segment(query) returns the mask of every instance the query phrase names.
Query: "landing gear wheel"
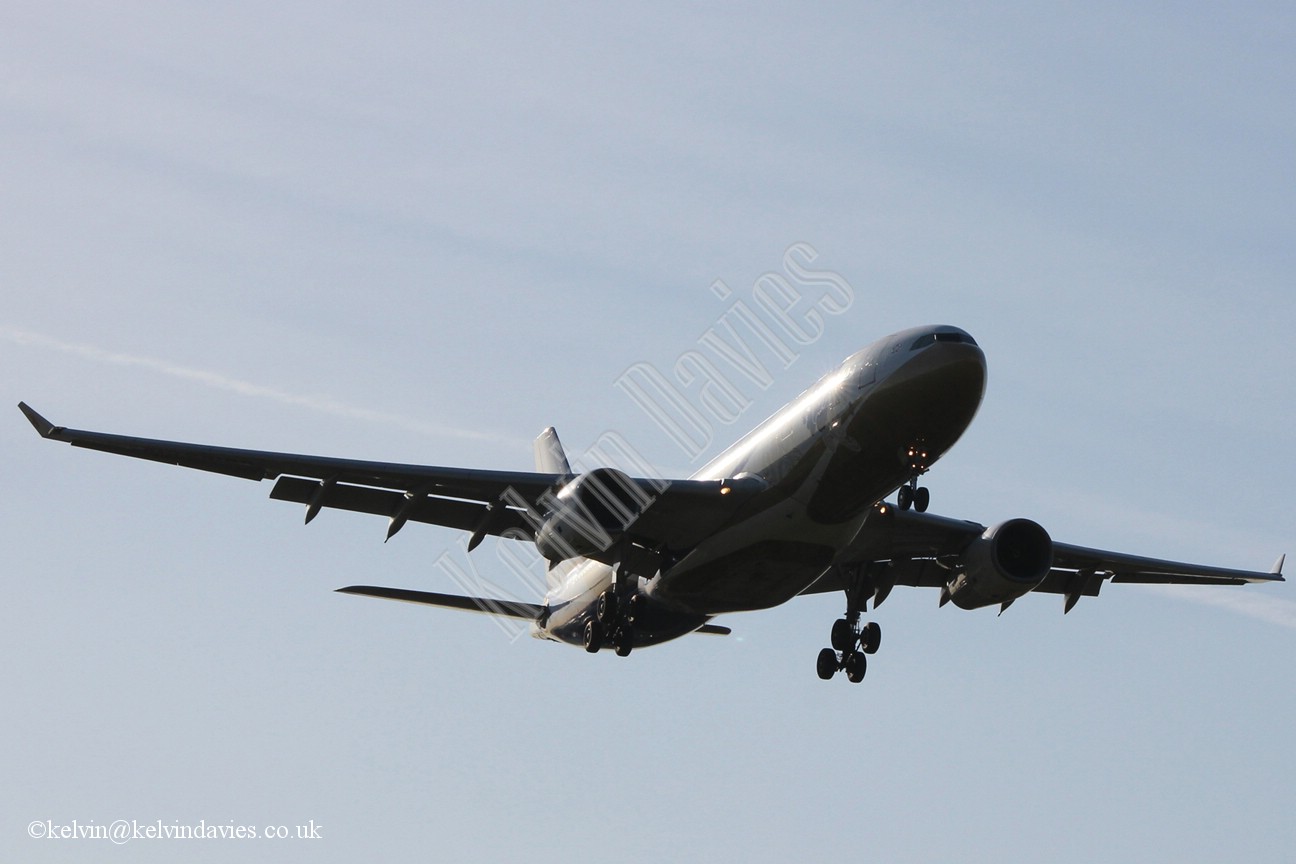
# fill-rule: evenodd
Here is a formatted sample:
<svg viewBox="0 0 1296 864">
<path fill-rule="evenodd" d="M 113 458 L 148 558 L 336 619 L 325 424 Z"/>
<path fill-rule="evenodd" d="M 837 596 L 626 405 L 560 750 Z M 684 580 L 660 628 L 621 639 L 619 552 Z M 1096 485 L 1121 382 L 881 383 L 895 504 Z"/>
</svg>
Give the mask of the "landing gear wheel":
<svg viewBox="0 0 1296 864">
<path fill-rule="evenodd" d="M 862 630 L 860 636 L 860 641 L 861 649 L 864 654 L 874 654 L 880 646 L 881 636 L 881 627 L 875 622 L 869 622 Z"/>
<path fill-rule="evenodd" d="M 599 623 L 606 628 L 611 626 L 616 619 L 618 603 L 616 593 L 611 589 L 607 589 L 599 595 L 596 607 L 596 617 Z"/>
<path fill-rule="evenodd" d="M 634 632 L 632 627 L 628 624 L 617 628 L 613 635 L 613 644 L 615 648 L 615 653 L 619 656 L 624 657 L 629 655 L 633 649 L 634 643 Z"/>
<path fill-rule="evenodd" d="M 912 491 L 912 503 L 915 510 L 919 512 L 925 512 L 930 502 L 930 493 L 928 487 L 918 487 Z"/>
<path fill-rule="evenodd" d="M 842 618 L 834 622 L 832 626 L 830 643 L 836 651 L 846 652 L 852 650 L 855 644 L 856 636 L 854 629 L 849 620 Z"/>
<path fill-rule="evenodd" d="M 603 647 L 603 637 L 604 633 L 603 628 L 597 620 L 591 620 L 587 622 L 584 632 L 583 641 L 585 650 L 590 653 L 596 653 Z"/>
<path fill-rule="evenodd" d="M 832 648 L 825 648 L 820 651 L 817 660 L 817 673 L 820 678 L 824 680 L 828 680 L 832 678 L 838 669 L 839 665 L 837 653 Z"/>
<path fill-rule="evenodd" d="M 914 493 L 912 487 L 905 485 L 899 488 L 897 492 L 898 506 L 900 510 L 905 511 L 909 510 L 914 502 Z"/>
<path fill-rule="evenodd" d="M 867 661 L 863 652 L 851 652 L 845 655 L 842 664 L 848 680 L 853 683 L 858 683 L 862 681 L 865 676 L 867 667 Z"/>
</svg>

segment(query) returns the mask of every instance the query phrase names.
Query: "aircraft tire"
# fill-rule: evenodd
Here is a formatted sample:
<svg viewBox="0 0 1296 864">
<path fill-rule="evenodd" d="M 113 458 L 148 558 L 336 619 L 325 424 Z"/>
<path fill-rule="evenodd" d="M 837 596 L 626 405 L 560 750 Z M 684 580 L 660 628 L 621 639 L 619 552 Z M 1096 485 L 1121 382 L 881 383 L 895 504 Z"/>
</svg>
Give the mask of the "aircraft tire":
<svg viewBox="0 0 1296 864">
<path fill-rule="evenodd" d="M 634 633 L 632 628 L 628 625 L 623 625 L 616 630 L 613 637 L 613 642 L 615 647 L 615 651 L 618 656 L 624 657 L 629 655 L 633 649 L 634 643 Z"/>
<path fill-rule="evenodd" d="M 832 625 L 830 642 L 833 649 L 844 652 L 849 651 L 854 647 L 856 635 L 848 619 L 842 618 L 835 621 Z"/>
<path fill-rule="evenodd" d="M 858 683 L 862 681 L 865 676 L 867 667 L 867 661 L 863 652 L 851 652 L 845 656 L 843 663 L 847 678 L 851 683 Z"/>
<path fill-rule="evenodd" d="M 837 653 L 832 648 L 824 648 L 819 653 L 817 660 L 817 673 L 820 678 L 824 680 L 830 680 L 839 668 Z"/>
<path fill-rule="evenodd" d="M 596 617 L 599 623 L 605 627 L 610 626 L 616 618 L 617 604 L 617 598 L 613 589 L 609 588 L 599 595 L 596 607 Z"/>
<path fill-rule="evenodd" d="M 602 648 L 603 642 L 603 627 L 595 620 L 589 620 L 585 626 L 583 643 L 586 651 L 590 653 L 596 653 Z"/>
<path fill-rule="evenodd" d="M 860 636 L 861 648 L 864 654 L 872 654 L 876 653 L 880 646 L 881 638 L 881 627 L 875 622 L 869 622 L 863 629 Z"/>
</svg>

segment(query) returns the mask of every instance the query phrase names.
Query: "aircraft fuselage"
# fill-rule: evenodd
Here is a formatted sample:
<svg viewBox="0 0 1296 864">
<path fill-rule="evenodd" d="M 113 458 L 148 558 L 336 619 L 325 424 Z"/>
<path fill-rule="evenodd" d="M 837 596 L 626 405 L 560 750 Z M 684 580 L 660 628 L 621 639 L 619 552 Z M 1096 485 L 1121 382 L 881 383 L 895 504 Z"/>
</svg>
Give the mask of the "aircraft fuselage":
<svg viewBox="0 0 1296 864">
<path fill-rule="evenodd" d="M 934 463 L 962 436 L 980 405 L 986 382 L 985 356 L 969 334 L 949 325 L 909 329 L 879 340 L 851 357 L 694 474 L 695 480 L 724 480 L 753 474 L 765 483 L 724 528 L 676 560 L 663 561 L 660 570 L 637 579 L 634 645 L 655 644 L 690 633 L 716 614 L 774 607 L 791 599 L 820 578 L 858 533 L 871 507 Z M 579 645 L 599 597 L 616 579 L 612 565 L 580 559 L 565 563 L 563 580 L 545 599 L 546 613 L 536 625 L 535 636 Z"/>
</svg>

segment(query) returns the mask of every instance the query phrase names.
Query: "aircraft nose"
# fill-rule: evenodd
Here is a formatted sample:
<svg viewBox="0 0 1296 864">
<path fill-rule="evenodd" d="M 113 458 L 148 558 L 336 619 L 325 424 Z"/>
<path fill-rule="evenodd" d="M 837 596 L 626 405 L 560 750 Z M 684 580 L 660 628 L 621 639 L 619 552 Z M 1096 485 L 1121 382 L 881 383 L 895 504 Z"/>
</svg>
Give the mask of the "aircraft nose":
<svg viewBox="0 0 1296 864">
<path fill-rule="evenodd" d="M 922 334 L 908 347 L 909 356 L 904 359 L 894 375 L 895 383 L 920 379 L 935 383 L 939 382 L 964 394 L 975 393 L 978 401 L 983 394 L 986 380 L 986 361 L 984 353 L 971 336 L 958 328 L 945 327 Z"/>
</svg>

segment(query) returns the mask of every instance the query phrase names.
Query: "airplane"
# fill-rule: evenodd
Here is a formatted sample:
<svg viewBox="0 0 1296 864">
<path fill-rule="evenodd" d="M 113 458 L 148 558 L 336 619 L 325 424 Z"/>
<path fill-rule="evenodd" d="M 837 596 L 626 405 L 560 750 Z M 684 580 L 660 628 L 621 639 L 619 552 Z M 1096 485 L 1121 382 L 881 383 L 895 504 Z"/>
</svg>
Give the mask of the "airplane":
<svg viewBox="0 0 1296 864">
<path fill-rule="evenodd" d="M 1283 555 L 1267 573 L 1163 560 L 1055 542 L 1039 523 L 1020 517 L 988 526 L 929 513 L 930 491 L 919 480 L 962 437 L 981 405 L 987 378 L 986 357 L 971 334 L 944 324 L 903 330 L 860 350 L 687 479 L 637 478 L 610 466 L 574 473 L 553 427 L 535 439 L 535 473 L 397 464 L 226 448 L 69 429 L 51 423 L 23 402 L 18 406 L 42 437 L 81 447 L 254 480 L 275 479 L 270 498 L 305 505 L 308 524 L 326 507 L 386 516 L 388 540 L 410 521 L 470 531 L 469 552 L 490 535 L 531 542 L 548 563 L 548 590 L 539 603 L 367 585 L 344 586 L 337 591 L 529 620 L 534 637 L 623 655 L 693 633 L 728 634 L 732 629 L 711 622 L 721 614 L 772 608 L 804 595 L 840 591 L 846 603 L 816 661 L 816 673 L 825 681 L 841 670 L 850 682 L 861 681 L 882 637 L 878 623 L 861 621 L 871 601 L 875 610 L 898 585 L 938 589 L 940 604 L 969 610 L 998 605 L 1001 613 L 1028 592 L 1061 595 L 1064 615 L 1083 597 L 1097 597 L 1104 583 L 1231 585 L 1282 581 Z"/>
</svg>

